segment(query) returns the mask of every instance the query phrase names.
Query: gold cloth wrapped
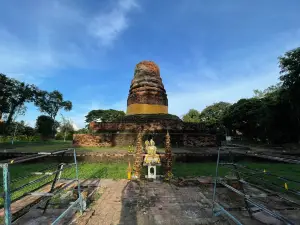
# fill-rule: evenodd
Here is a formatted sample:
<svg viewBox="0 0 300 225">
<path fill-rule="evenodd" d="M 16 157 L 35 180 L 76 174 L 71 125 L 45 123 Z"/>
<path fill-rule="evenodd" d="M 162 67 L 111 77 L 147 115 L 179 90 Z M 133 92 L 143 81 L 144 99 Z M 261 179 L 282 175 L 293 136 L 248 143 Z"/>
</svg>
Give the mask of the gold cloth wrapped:
<svg viewBox="0 0 300 225">
<path fill-rule="evenodd" d="M 168 114 L 168 106 L 162 105 L 143 104 L 132 104 L 127 107 L 127 115 L 140 114 Z"/>
</svg>

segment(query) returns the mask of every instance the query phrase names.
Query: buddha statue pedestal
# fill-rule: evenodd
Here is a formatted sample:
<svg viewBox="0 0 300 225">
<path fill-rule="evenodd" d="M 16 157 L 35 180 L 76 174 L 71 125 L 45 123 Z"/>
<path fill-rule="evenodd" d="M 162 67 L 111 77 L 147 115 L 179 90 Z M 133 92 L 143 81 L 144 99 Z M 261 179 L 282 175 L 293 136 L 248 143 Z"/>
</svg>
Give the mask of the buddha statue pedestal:
<svg viewBox="0 0 300 225">
<path fill-rule="evenodd" d="M 156 179 L 157 174 L 156 173 L 156 166 L 160 166 L 161 164 L 159 155 L 157 154 L 156 153 L 157 148 L 155 146 L 155 142 L 151 139 L 149 143 L 148 139 L 145 143 L 145 146 L 147 153 L 145 156 L 143 164 L 143 166 L 148 166 L 148 174 L 146 177 L 146 178 L 151 179 Z"/>
</svg>

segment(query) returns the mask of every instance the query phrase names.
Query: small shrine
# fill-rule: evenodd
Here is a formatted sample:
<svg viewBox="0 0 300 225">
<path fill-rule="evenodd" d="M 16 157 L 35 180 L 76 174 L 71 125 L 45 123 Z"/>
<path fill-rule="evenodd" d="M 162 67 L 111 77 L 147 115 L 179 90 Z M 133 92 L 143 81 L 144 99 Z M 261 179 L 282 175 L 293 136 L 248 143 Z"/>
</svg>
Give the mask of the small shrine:
<svg viewBox="0 0 300 225">
<path fill-rule="evenodd" d="M 145 141 L 145 149 L 147 153 L 144 158 L 143 165 L 148 167 L 148 176 L 145 177 L 149 179 L 151 179 L 149 178 L 156 179 L 156 166 L 161 166 L 161 163 L 159 154 L 156 153 L 157 149 L 155 145 L 155 143 L 152 138 L 150 141 Z"/>
</svg>

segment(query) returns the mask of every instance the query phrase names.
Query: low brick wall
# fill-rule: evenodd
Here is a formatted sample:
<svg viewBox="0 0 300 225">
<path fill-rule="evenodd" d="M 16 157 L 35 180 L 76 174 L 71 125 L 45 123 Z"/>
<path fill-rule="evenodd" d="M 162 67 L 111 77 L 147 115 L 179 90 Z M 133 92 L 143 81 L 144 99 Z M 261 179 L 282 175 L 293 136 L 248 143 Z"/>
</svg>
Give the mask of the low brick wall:
<svg viewBox="0 0 300 225">
<path fill-rule="evenodd" d="M 126 146 L 133 145 L 135 146 L 137 134 L 135 133 L 129 133 L 123 132 L 119 133 L 103 133 L 93 135 L 91 134 L 73 134 L 73 146 L 81 146 L 86 147 L 90 146 L 101 147 Z M 171 143 L 173 147 L 203 147 L 216 146 L 216 136 L 211 134 L 191 133 L 170 133 L 171 139 Z M 165 143 L 165 133 L 155 133 L 153 136 L 152 133 L 144 134 L 143 142 L 151 135 L 156 143 L 156 146 L 160 147 L 164 147 Z"/>
<path fill-rule="evenodd" d="M 183 143 L 185 147 L 205 147 L 216 146 L 216 135 L 205 134 L 201 135 L 197 134 L 183 134 Z"/>
<path fill-rule="evenodd" d="M 113 134 L 112 135 L 112 142 L 113 146 L 128 146 L 135 145 L 136 141 L 137 134 L 135 133 L 115 133 Z"/>
<path fill-rule="evenodd" d="M 102 133 L 98 134 L 94 134 L 96 135 L 88 134 L 74 134 L 73 137 L 73 145 L 76 146 L 80 146 L 87 147 L 91 146 L 100 147 L 124 146 L 135 145 L 136 139 L 136 133 Z"/>
<path fill-rule="evenodd" d="M 73 137 L 73 145 L 76 146 L 82 146 L 89 147 L 87 146 L 104 147 L 109 147 L 113 146 L 112 143 L 112 134 L 101 134 L 97 135 L 85 134 L 74 134 Z"/>
<path fill-rule="evenodd" d="M 200 132 L 210 132 L 208 128 L 202 123 L 188 123 L 176 120 L 154 120 L 152 121 L 140 123 L 130 122 L 91 122 L 89 126 L 91 130 L 98 132 L 104 132 L 131 131 L 136 132 L 138 128 L 142 126 L 144 130 L 155 132 L 160 131 L 167 131 L 165 130 L 174 131 L 182 131 L 191 132 L 195 131 Z"/>
</svg>

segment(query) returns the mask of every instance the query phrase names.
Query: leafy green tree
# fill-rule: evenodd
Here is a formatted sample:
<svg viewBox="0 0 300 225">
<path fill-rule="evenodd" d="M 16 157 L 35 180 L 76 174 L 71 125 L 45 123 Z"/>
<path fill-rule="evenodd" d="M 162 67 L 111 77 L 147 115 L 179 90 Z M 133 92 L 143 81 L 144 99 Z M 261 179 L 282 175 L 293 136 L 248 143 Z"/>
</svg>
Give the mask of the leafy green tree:
<svg viewBox="0 0 300 225">
<path fill-rule="evenodd" d="M 284 56 L 279 57 L 279 63 L 281 71 L 280 72 L 281 74 L 280 79 L 282 82 L 282 87 L 284 91 L 284 95 L 286 99 L 290 103 L 291 117 L 295 118 L 295 123 L 297 123 L 298 127 L 296 131 L 299 134 L 298 141 L 300 140 L 300 84 L 300 47 L 297 48 L 292 50 L 285 53 Z"/>
<path fill-rule="evenodd" d="M 277 95 L 282 88 L 282 84 L 280 83 L 275 84 L 277 85 L 272 85 L 266 89 L 262 91 L 257 89 L 254 90 L 254 98 L 262 98 L 270 96 L 274 96 L 274 93 L 277 93 Z"/>
<path fill-rule="evenodd" d="M 72 102 L 70 101 L 65 101 L 62 94 L 58 91 L 57 90 L 50 92 L 42 91 L 38 92 L 36 100 L 36 104 L 40 109 L 41 112 L 45 112 L 46 113 L 55 121 L 55 119 L 59 111 L 59 110 L 63 109 L 66 111 L 70 111 L 72 108 Z M 55 133 L 55 123 L 53 123 L 53 136 Z"/>
<path fill-rule="evenodd" d="M 14 117 L 13 121 L 16 121 L 16 118 L 20 115 L 25 115 L 26 109 L 27 109 L 26 106 L 22 105 L 20 105 L 17 110 L 14 114 Z M 14 143 L 15 137 L 17 134 L 17 132 L 19 128 L 19 123 L 15 123 L 15 126 L 14 131 L 12 137 L 12 144 Z M 23 122 L 23 123 L 20 124 L 24 127 L 24 122 L 25 121 L 20 121 Z M 10 123 L 8 124 L 6 125 L 9 126 L 10 126 L 11 123 Z"/>
<path fill-rule="evenodd" d="M 39 134 L 41 134 L 42 137 L 45 138 L 53 137 L 53 127 L 56 128 L 59 126 L 59 123 L 49 116 L 43 115 L 42 115 L 38 117 L 36 121 L 36 129 Z M 55 131 L 57 130 L 55 129 L 54 129 Z"/>
<path fill-rule="evenodd" d="M 293 93 L 295 92 L 299 94 L 300 90 L 296 90 L 300 85 L 300 47 L 299 47 L 295 49 L 287 52 L 283 56 L 279 57 L 279 62 L 281 70 L 280 72 L 281 74 L 280 79 L 282 82 L 283 88 L 288 89 Z"/>
<path fill-rule="evenodd" d="M 93 110 L 89 112 L 86 116 L 86 123 L 89 123 L 94 121 L 105 122 L 113 122 L 118 120 L 125 116 L 125 112 L 117 110 L 111 109 L 107 110 L 103 110 L 99 109 L 100 110 Z"/>
<path fill-rule="evenodd" d="M 36 104 L 40 109 L 41 112 L 44 112 L 47 113 L 54 121 L 60 109 L 65 109 L 63 110 L 68 111 L 72 110 L 72 102 L 70 101 L 65 101 L 63 97 L 63 94 L 56 90 L 55 91 L 49 92 L 44 91 L 40 92 L 39 93 L 37 99 Z"/>
<path fill-rule="evenodd" d="M 35 94 L 38 89 L 35 85 L 33 85 L 27 84 L 14 79 L 10 79 L 6 81 L 5 88 L 5 94 L 2 98 L 3 105 L 0 106 L 4 108 L 0 110 L 2 111 L 0 112 L 7 112 L 8 114 L 6 122 L 7 126 L 8 125 L 12 122 L 14 114 L 22 108 L 23 108 L 25 103 L 28 102 L 33 102 L 35 99 Z M 5 80 L 6 79 L 2 76 L 1 80 Z"/>
<path fill-rule="evenodd" d="M 28 125 L 22 120 L 20 122 L 14 121 L 9 124 L 9 126 L 7 126 L 7 134 L 11 136 L 24 135 L 30 136 L 34 136 L 36 132 L 35 129 Z"/>
<path fill-rule="evenodd" d="M 89 129 L 86 128 L 82 128 L 76 131 L 74 131 L 74 133 L 79 134 L 88 134 L 90 132 Z"/>
<path fill-rule="evenodd" d="M 9 99 L 11 92 L 10 93 L 10 88 L 12 85 L 11 80 L 5 75 L 0 73 L 0 120 L 2 119 L 2 115 L 6 113 L 9 113 L 10 103 L 9 104 Z"/>
<path fill-rule="evenodd" d="M 200 122 L 204 122 L 206 124 L 210 126 L 215 125 L 219 125 L 221 124 L 221 120 L 223 115 L 226 110 L 231 104 L 226 102 L 218 102 L 206 107 L 200 114 Z"/>
<path fill-rule="evenodd" d="M 259 119 L 261 118 L 259 118 L 263 112 L 263 105 L 262 100 L 256 98 L 252 98 L 250 99 L 242 99 L 228 108 L 225 112 L 223 116 L 223 122 L 225 126 L 231 130 L 242 132 L 244 136 L 251 137 L 253 138 L 257 133 L 261 125 Z"/>
<path fill-rule="evenodd" d="M 262 91 L 258 90 L 254 90 L 254 97 L 249 99 L 242 99 L 228 108 L 224 114 L 222 121 L 228 129 L 234 131 L 238 130 L 246 137 L 252 140 L 257 140 L 270 143 L 282 143 L 300 141 L 300 55 L 300 47 L 284 54 L 285 55 L 279 58 L 279 63 L 281 70 L 280 83 L 273 85 Z"/>
<path fill-rule="evenodd" d="M 72 124 L 72 121 L 71 120 L 66 118 L 62 115 L 61 116 L 62 120 L 61 120 L 59 128 L 61 133 L 62 133 L 63 139 L 65 141 L 66 141 L 66 137 L 70 134 L 73 134 L 74 132 L 74 128 Z"/>
<path fill-rule="evenodd" d="M 184 115 L 182 119 L 184 122 L 188 122 L 199 123 L 200 121 L 200 112 L 198 110 L 194 109 L 190 109 L 188 113 Z"/>
<path fill-rule="evenodd" d="M 23 135 L 32 136 L 36 135 L 36 131 L 35 128 L 32 127 L 25 124 L 24 129 L 23 127 L 22 133 Z"/>
</svg>

